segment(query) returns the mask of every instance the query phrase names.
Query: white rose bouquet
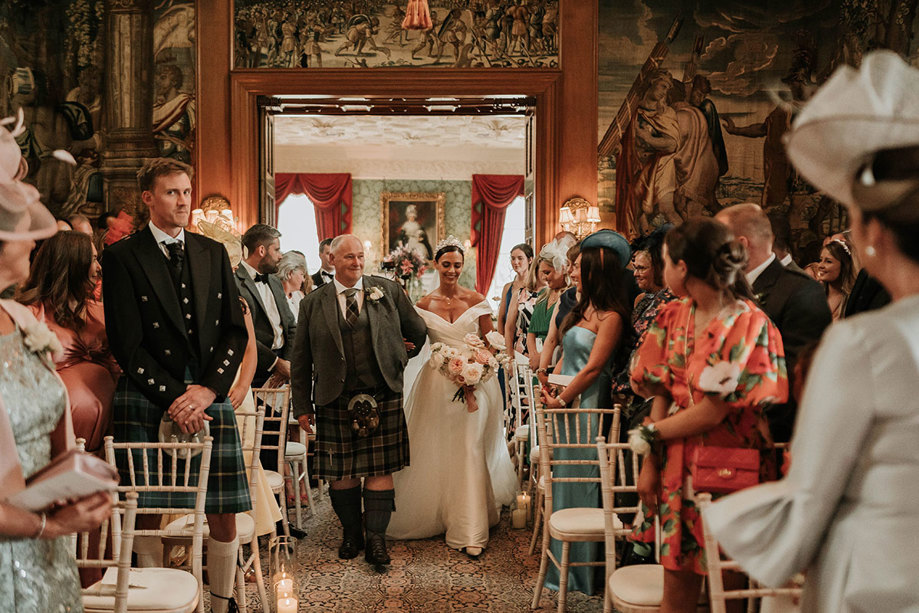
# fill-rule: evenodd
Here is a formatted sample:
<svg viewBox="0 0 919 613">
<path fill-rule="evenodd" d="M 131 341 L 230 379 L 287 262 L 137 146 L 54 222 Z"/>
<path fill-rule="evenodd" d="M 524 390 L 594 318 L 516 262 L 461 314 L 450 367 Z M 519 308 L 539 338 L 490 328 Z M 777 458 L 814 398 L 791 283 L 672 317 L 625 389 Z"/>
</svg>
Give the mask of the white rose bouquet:
<svg viewBox="0 0 919 613">
<path fill-rule="evenodd" d="M 474 334 L 466 334 L 463 347 L 454 347 L 438 342 L 432 345 L 428 365 L 459 387 L 452 400 L 466 401 L 468 412 L 475 412 L 478 408 L 474 395 L 475 388 L 481 383 L 488 381 L 495 376 L 498 370 L 508 359 L 507 355 L 497 349 L 489 338 L 490 349 L 481 338 Z"/>
</svg>

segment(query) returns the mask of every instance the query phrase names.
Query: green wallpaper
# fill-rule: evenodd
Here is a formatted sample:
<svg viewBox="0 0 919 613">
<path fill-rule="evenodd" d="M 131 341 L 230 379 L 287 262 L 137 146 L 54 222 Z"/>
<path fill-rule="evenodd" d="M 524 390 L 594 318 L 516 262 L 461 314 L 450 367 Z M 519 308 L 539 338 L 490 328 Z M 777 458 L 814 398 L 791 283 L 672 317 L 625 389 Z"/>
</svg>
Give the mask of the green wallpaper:
<svg viewBox="0 0 919 613">
<path fill-rule="evenodd" d="M 452 234 L 462 241 L 470 239 L 471 219 L 471 181 L 406 180 L 388 179 L 383 180 L 371 179 L 361 180 L 356 178 L 353 182 L 353 204 L 352 223 L 353 233 L 365 240 L 370 240 L 374 246 L 373 261 L 368 264 L 368 269 L 375 269 L 381 256 L 379 245 L 380 239 L 380 193 L 385 191 L 394 192 L 445 192 L 445 228 L 447 235 Z M 474 250 L 465 257 L 466 265 L 460 279 L 462 285 L 472 288 L 475 283 L 475 257 Z"/>
</svg>

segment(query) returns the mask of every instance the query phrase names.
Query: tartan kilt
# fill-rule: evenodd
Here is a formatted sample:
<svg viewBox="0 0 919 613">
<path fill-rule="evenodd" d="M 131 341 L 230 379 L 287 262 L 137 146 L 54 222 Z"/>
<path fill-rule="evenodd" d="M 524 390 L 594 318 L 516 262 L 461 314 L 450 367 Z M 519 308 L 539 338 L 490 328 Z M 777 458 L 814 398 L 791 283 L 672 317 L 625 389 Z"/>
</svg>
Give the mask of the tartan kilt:
<svg viewBox="0 0 919 613">
<path fill-rule="evenodd" d="M 316 408 L 316 457 L 318 461 L 318 477 L 330 481 L 353 478 L 390 475 L 409 465 L 409 444 L 407 428 L 402 403 L 402 394 L 387 390 L 373 395 L 378 404 L 380 415 L 380 425 L 369 436 L 361 437 L 353 430 L 347 407 L 351 396 L 347 393 L 338 398 L 335 404 Z"/>
<path fill-rule="evenodd" d="M 239 513 L 251 510 L 251 498 L 234 409 L 229 401 L 212 403 L 206 414 L 214 419 L 208 423 L 213 443 L 205 507 L 205 513 Z M 115 442 L 159 442 L 159 425 L 165 410 L 154 404 L 135 387 L 126 376 L 122 376 L 117 386 L 113 402 L 113 429 Z M 159 507 L 194 508 L 194 493 L 186 494 L 162 492 L 141 492 L 138 499 L 138 507 Z M 117 450 L 116 459 L 123 484 L 130 484 L 130 475 L 127 467 L 126 450 Z M 156 466 L 156 450 L 146 450 L 151 468 Z M 200 461 L 200 454 L 190 459 L 192 463 L 191 472 L 196 475 Z M 134 464 L 136 472 L 141 465 L 140 450 L 135 450 Z M 164 470 L 171 465 L 171 457 L 164 455 Z M 185 461 L 180 459 L 177 464 L 180 473 L 184 471 Z M 198 482 L 194 477 L 192 483 Z"/>
</svg>

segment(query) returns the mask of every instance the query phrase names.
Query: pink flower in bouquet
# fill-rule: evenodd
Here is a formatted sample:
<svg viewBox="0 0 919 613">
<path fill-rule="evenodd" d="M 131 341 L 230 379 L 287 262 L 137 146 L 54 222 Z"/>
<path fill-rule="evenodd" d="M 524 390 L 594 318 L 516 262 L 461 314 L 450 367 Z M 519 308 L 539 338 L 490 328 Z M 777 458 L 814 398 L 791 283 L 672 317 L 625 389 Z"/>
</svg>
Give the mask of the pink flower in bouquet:
<svg viewBox="0 0 919 613">
<path fill-rule="evenodd" d="M 412 273 L 413 269 L 412 263 L 408 260 L 403 260 L 401 263 L 401 271 L 403 275 Z"/>
<path fill-rule="evenodd" d="M 466 382 L 466 384 L 474 386 L 479 383 L 482 378 L 484 368 L 481 364 L 473 363 L 467 363 L 463 368 L 462 375 Z"/>
<path fill-rule="evenodd" d="M 464 336 L 464 343 L 469 347 L 477 349 L 485 347 L 485 343 L 480 337 L 475 334 L 469 333 Z"/>
<path fill-rule="evenodd" d="M 456 376 L 460 376 L 466 363 L 466 361 L 459 357 L 450 359 L 447 367 L 449 373 Z"/>
<path fill-rule="evenodd" d="M 478 364 L 485 365 L 489 364 L 493 356 L 488 350 L 484 349 L 477 349 L 474 355 L 474 359 Z"/>
</svg>

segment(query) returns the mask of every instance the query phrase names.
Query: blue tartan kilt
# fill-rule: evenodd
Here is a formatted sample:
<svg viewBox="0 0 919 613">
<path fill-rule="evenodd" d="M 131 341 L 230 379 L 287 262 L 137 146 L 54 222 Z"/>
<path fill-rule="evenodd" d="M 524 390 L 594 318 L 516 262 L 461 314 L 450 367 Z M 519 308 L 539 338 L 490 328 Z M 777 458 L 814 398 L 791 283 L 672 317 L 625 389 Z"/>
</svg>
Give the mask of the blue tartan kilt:
<svg viewBox="0 0 919 613">
<path fill-rule="evenodd" d="M 205 509 L 205 513 L 239 513 L 251 510 L 251 499 L 234 409 L 229 401 L 213 403 L 205 413 L 214 419 L 208 423 L 213 442 Z M 165 410 L 153 403 L 134 386 L 127 377 L 122 376 L 117 386 L 113 402 L 113 428 L 115 442 L 159 442 L 159 426 Z M 138 501 L 138 507 L 157 507 L 194 508 L 194 493 L 141 492 Z M 131 483 L 125 450 L 118 450 L 116 457 L 123 485 Z M 133 462 L 141 485 L 141 450 L 131 450 L 135 455 Z M 157 465 L 157 450 L 146 450 L 151 473 Z M 197 475 L 201 455 L 190 459 L 192 475 Z M 163 458 L 164 473 L 171 472 L 172 458 L 164 453 Z M 177 460 L 179 475 L 184 474 L 185 460 Z M 197 477 L 192 477 L 192 483 L 197 483 Z M 158 485 L 151 479 L 150 485 Z"/>
<path fill-rule="evenodd" d="M 389 475 L 400 470 L 409 464 L 409 440 L 402 402 L 402 395 L 387 390 L 373 395 L 378 404 L 380 424 L 369 436 L 361 437 L 354 431 L 347 407 L 351 396 L 345 393 L 332 405 L 316 407 L 316 457 L 318 461 L 317 477 L 332 481 L 352 478 Z"/>
</svg>

